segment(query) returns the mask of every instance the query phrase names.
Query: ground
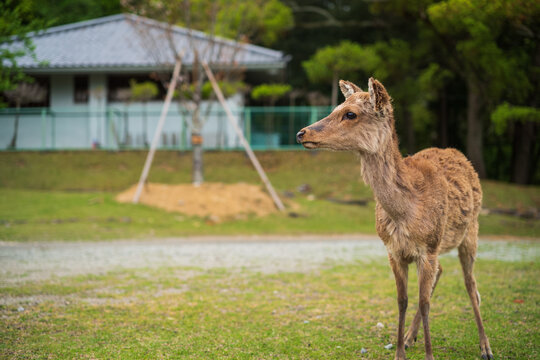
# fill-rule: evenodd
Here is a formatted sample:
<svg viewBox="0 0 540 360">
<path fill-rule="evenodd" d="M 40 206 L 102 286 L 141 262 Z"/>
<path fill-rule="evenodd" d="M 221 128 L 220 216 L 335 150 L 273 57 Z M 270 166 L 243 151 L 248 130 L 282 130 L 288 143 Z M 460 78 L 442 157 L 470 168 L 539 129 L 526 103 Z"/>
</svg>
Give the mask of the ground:
<svg viewBox="0 0 540 360">
<path fill-rule="evenodd" d="M 392 358 L 394 349 L 386 350 L 385 346 L 395 341 L 397 310 L 394 282 L 381 241 L 371 236 L 303 237 L 217 237 L 87 242 L 0 243 L 2 269 L 0 273 L 0 338 L 0 358 L 13 359 L 70 358 L 117 359 L 178 358 L 193 359 L 313 358 L 346 359 L 350 358 L 373 359 Z M 482 309 L 488 334 L 497 359 L 538 359 L 539 325 L 538 301 L 540 246 L 536 241 L 483 239 L 480 244 L 476 273 L 482 298 Z M 479 359 L 476 328 L 456 254 L 451 253 L 441 258 L 445 271 L 432 302 L 432 337 L 436 359 Z M 417 286 L 415 271 L 411 271 L 409 322 L 415 309 Z M 423 359 L 422 335 L 418 344 L 408 351 L 409 360 Z"/>
<path fill-rule="evenodd" d="M 220 217 L 184 215 L 147 206 L 119 203 L 114 198 L 137 182 L 147 154 L 142 151 L 112 152 L 44 152 L 0 153 L 0 241 L 85 240 L 151 238 L 206 235 L 295 234 L 326 234 L 375 233 L 374 201 L 372 191 L 361 181 L 359 161 L 353 154 L 343 153 L 293 151 L 257 152 L 258 157 L 274 187 L 287 206 L 287 211 L 282 214 L 276 212 L 265 216 L 242 215 L 227 219 Z M 486 180 L 482 182 L 485 210 L 480 217 L 480 235 L 540 237 L 540 188 L 536 186 L 519 186 Z M 232 185 L 240 183 L 261 190 L 263 186 L 255 170 L 243 152 L 205 152 L 204 157 L 206 182 Z M 191 155 L 187 152 L 159 151 L 156 155 L 149 178 L 150 183 L 190 188 Z M 179 198 L 175 205 L 186 208 L 186 200 Z M 508 211 L 518 214 L 528 214 L 528 217 L 509 216 Z"/>
<path fill-rule="evenodd" d="M 91 275 L 103 275 L 115 270 L 156 268 L 173 266 L 206 269 L 240 269 L 265 273 L 286 272 L 304 272 L 337 263 L 349 263 L 384 258 L 386 253 L 382 242 L 377 237 L 368 235 L 344 235 L 322 236 L 306 235 L 302 236 L 216 236 L 143 240 L 95 241 L 68 243 L 62 242 L 18 243 L 12 242 L 0 242 L 1 258 L 3 266 L 0 270 L 0 283 L 6 284 L 48 280 L 64 276 Z M 480 247 L 479 258 L 490 260 L 502 260 L 510 262 L 540 260 L 540 245 L 533 241 L 520 240 L 516 238 L 506 241 L 484 238 Z M 456 250 L 450 255 L 455 257 Z"/>
<path fill-rule="evenodd" d="M 216 218 L 211 215 L 188 215 L 141 204 L 119 203 L 114 199 L 136 181 L 144 162 L 145 152 L 67 152 L 63 153 L 0 153 L 0 358 L 11 359 L 170 359 L 392 359 L 394 350 L 384 348 L 396 339 L 397 309 L 395 284 L 382 244 L 374 234 L 374 203 L 371 191 L 360 182 L 358 161 L 348 153 L 264 152 L 257 155 L 280 196 L 286 200 L 287 213 L 255 214 Z M 480 218 L 481 240 L 475 272 L 482 297 L 482 314 L 496 359 L 539 359 L 540 248 L 539 189 L 483 180 L 484 210 Z M 444 273 L 433 298 L 430 323 L 436 359 L 479 359 L 477 331 L 455 252 L 441 258 Z M 261 191 L 260 180 L 243 153 L 205 153 L 207 181 L 234 185 L 242 182 Z M 157 152 L 149 182 L 182 187 L 191 190 L 189 153 Z M 416 309 L 418 290 L 414 265 L 410 273 L 408 323 Z M 424 359 L 422 335 L 418 344 L 406 353 L 410 360 Z M 170 197 L 173 205 L 186 206 L 186 199 Z"/>
<path fill-rule="evenodd" d="M 144 185 L 140 198 L 140 203 L 168 211 L 180 213 L 190 216 L 206 217 L 213 222 L 219 222 L 229 220 L 246 219 L 249 215 L 264 216 L 278 212 L 271 198 L 260 186 L 244 183 L 228 184 L 207 182 L 200 185 L 184 184 L 178 184 L 174 185 L 166 184 L 149 183 Z M 116 200 L 123 203 L 132 203 L 137 185 L 133 186 L 117 195 Z"/>
</svg>

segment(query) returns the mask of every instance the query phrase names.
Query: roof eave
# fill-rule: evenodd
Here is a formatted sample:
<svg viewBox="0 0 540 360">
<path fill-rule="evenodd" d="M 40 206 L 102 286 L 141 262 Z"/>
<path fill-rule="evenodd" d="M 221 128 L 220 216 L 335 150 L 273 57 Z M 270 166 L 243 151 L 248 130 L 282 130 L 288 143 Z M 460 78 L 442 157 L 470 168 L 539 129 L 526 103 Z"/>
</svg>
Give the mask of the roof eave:
<svg viewBox="0 0 540 360">
<path fill-rule="evenodd" d="M 24 72 L 30 75 L 35 74 L 62 74 L 85 73 L 141 73 L 167 71 L 165 72 L 172 71 L 174 66 L 172 65 L 155 66 L 157 65 L 147 66 L 106 66 L 84 67 L 31 67 L 21 68 Z M 248 70 L 277 70 L 284 69 L 286 65 L 285 61 L 272 63 L 261 63 L 245 64 L 235 67 L 238 68 Z M 210 66 L 217 70 L 230 69 L 232 66 L 224 65 L 214 64 Z M 190 69 L 193 64 L 187 64 L 183 67 Z"/>
</svg>

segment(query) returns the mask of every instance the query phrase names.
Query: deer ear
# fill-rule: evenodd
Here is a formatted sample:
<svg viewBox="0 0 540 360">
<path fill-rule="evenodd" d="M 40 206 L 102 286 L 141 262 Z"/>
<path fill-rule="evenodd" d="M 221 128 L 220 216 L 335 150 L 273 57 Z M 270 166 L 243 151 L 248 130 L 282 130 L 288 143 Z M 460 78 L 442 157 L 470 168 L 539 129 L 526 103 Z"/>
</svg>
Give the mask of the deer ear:
<svg viewBox="0 0 540 360">
<path fill-rule="evenodd" d="M 346 99 L 354 93 L 357 92 L 361 92 L 362 90 L 361 88 L 351 82 L 343 80 L 340 80 L 339 83 L 340 88 L 343 94 Z"/>
<path fill-rule="evenodd" d="M 370 101 L 373 107 L 376 111 L 380 111 L 390 100 L 390 97 L 387 92 L 384 86 L 377 80 L 371 77 L 368 83 L 368 90 L 370 97 Z"/>
</svg>

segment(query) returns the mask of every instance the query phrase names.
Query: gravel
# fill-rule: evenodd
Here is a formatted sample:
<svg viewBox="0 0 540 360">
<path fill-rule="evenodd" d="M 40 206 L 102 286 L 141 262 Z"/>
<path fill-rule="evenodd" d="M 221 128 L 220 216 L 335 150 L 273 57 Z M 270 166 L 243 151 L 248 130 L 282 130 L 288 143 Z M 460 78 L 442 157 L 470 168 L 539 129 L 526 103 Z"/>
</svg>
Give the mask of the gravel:
<svg viewBox="0 0 540 360">
<path fill-rule="evenodd" d="M 94 242 L 0 242 L 0 285 L 28 281 L 44 280 L 56 277 L 91 274 L 103 274 L 113 270 L 155 268 L 170 266 L 185 267 L 196 267 L 202 269 L 220 268 L 257 271 L 266 273 L 281 272 L 304 272 L 331 265 L 358 262 L 385 261 L 386 251 L 381 241 L 376 236 L 352 235 L 344 236 L 304 236 L 210 237 L 140 240 L 125 240 Z M 540 259 L 540 243 L 534 240 L 486 241 L 480 243 L 478 257 L 508 261 L 536 261 Z M 455 253 L 444 256 L 455 256 Z"/>
</svg>

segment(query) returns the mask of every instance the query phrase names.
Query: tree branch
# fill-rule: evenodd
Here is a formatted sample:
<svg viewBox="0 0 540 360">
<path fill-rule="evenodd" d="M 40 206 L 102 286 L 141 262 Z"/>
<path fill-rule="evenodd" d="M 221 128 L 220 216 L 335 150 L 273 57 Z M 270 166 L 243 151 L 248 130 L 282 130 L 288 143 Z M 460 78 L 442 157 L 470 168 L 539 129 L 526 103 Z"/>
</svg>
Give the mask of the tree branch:
<svg viewBox="0 0 540 360">
<path fill-rule="evenodd" d="M 340 19 L 336 19 L 336 17 L 326 9 L 316 6 L 309 5 L 301 6 L 291 1 L 290 6 L 293 12 L 299 13 L 312 12 L 320 15 L 326 20 L 309 22 L 299 22 L 294 26 L 308 29 L 312 28 L 329 27 L 385 27 L 389 25 L 381 20 L 366 20 L 362 21 L 350 20 L 344 21 Z M 365 2 L 380 2 L 380 0 L 373 0 Z"/>
</svg>

